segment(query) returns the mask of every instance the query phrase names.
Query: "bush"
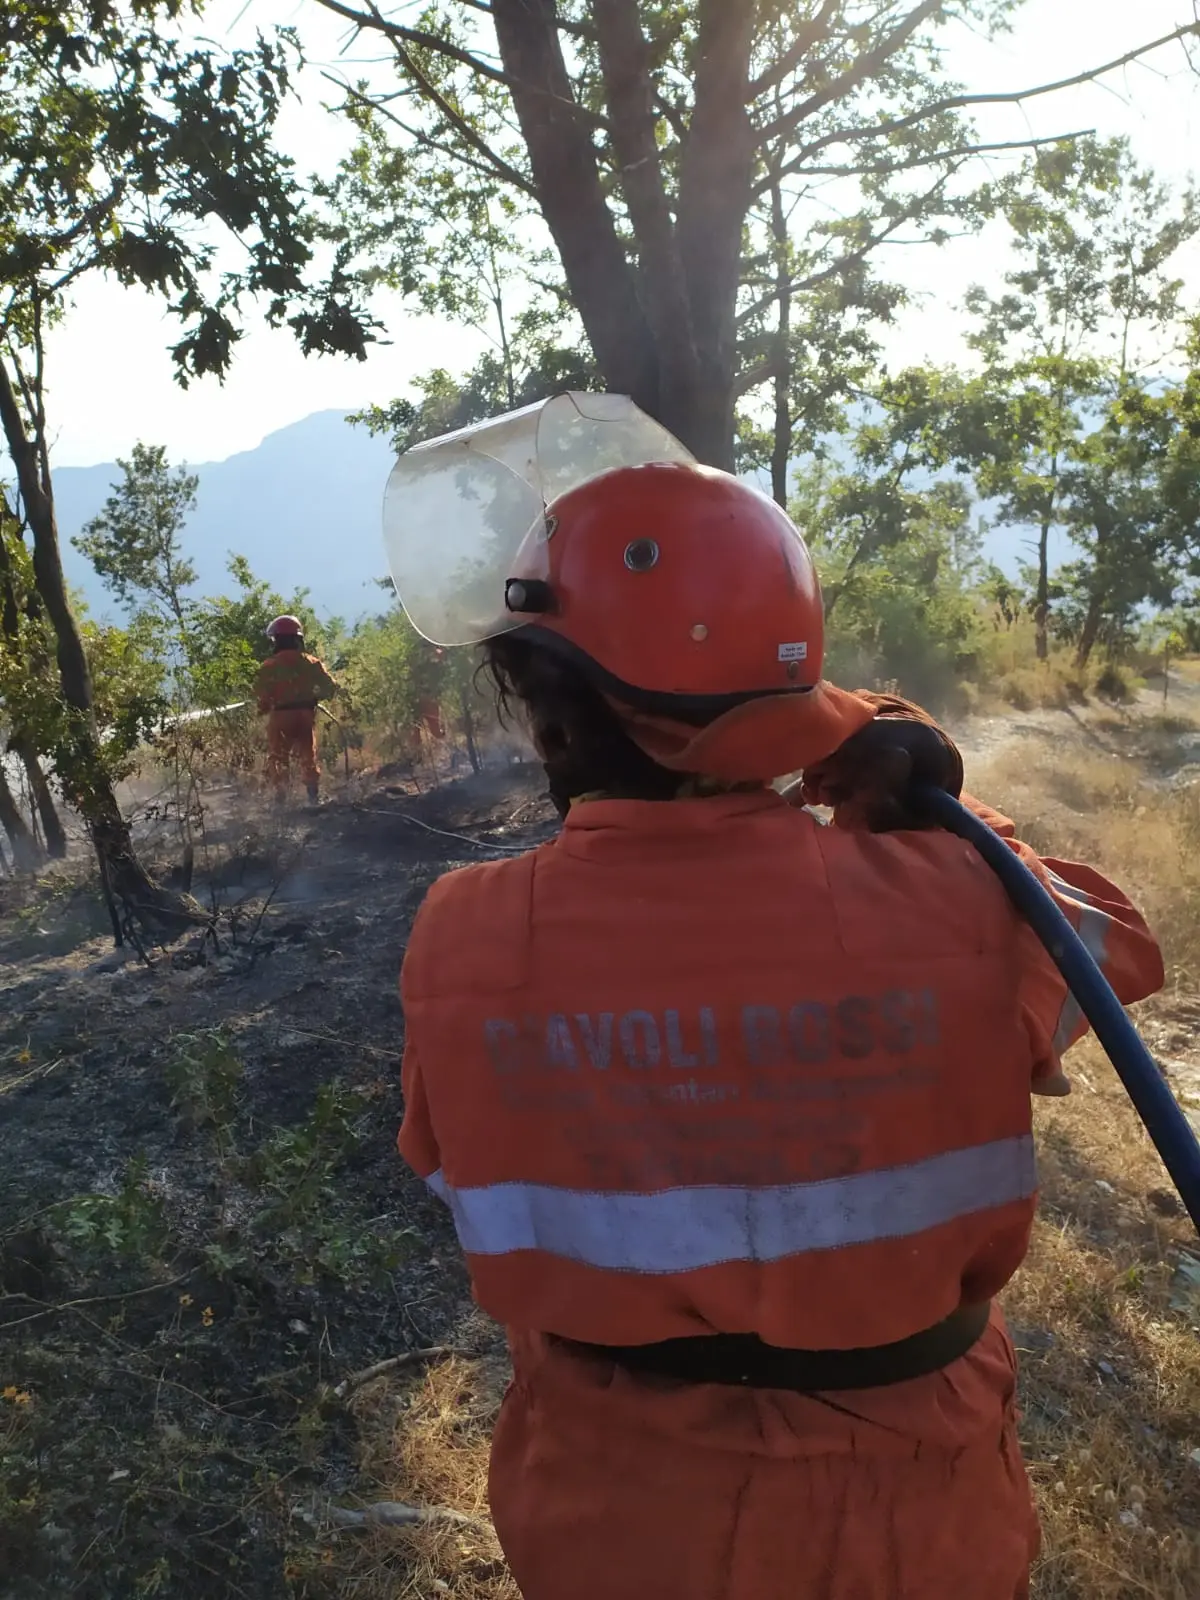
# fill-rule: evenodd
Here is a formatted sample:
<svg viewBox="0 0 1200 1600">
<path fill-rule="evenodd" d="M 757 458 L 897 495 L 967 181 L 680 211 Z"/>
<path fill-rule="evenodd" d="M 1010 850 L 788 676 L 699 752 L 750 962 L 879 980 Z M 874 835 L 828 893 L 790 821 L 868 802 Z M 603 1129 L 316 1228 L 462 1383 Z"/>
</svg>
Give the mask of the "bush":
<svg viewBox="0 0 1200 1600">
<path fill-rule="evenodd" d="M 1016 710 L 1059 709 L 1086 704 L 1094 695 L 1123 705 L 1133 701 L 1140 683 L 1127 668 L 1110 662 L 1098 662 L 1087 668 L 1076 667 L 1072 648 L 1051 641 L 1048 659 L 1039 661 L 1036 651 L 1036 631 L 1033 619 L 1025 615 L 1010 623 L 996 614 L 983 640 L 979 656 L 978 677 L 983 693 Z"/>
<path fill-rule="evenodd" d="M 1113 663 L 1109 663 L 1102 668 L 1095 681 L 1095 691 L 1098 696 L 1116 704 L 1130 704 L 1136 697 L 1137 684 L 1129 673 Z"/>
<path fill-rule="evenodd" d="M 901 693 L 931 706 L 963 710 L 960 685 L 974 674 L 983 632 L 979 607 L 970 592 L 953 581 L 929 584 L 918 561 L 909 571 L 895 552 L 890 564 L 862 572 L 853 586 L 841 595 L 828 625 L 826 674 L 835 681 L 856 686 L 896 683 Z"/>
</svg>

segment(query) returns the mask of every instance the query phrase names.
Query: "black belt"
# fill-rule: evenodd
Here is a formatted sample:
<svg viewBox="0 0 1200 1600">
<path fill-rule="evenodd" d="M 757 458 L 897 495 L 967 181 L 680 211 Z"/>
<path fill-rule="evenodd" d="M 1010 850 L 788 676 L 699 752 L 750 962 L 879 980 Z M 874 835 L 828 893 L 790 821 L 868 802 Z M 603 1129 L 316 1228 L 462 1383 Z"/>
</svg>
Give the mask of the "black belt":
<svg viewBox="0 0 1200 1600">
<path fill-rule="evenodd" d="M 929 1375 L 963 1357 L 981 1337 L 989 1321 L 990 1302 L 959 1309 L 934 1326 L 895 1343 L 882 1346 L 844 1350 L 809 1350 L 780 1348 L 766 1344 L 756 1336 L 721 1334 L 673 1339 L 642 1346 L 605 1346 L 562 1340 L 557 1342 L 582 1353 L 602 1357 L 637 1375 L 661 1377 L 689 1383 L 727 1385 L 805 1393 L 885 1387 Z"/>
<path fill-rule="evenodd" d="M 292 703 L 280 705 L 273 708 L 278 711 L 315 711 L 318 707 L 318 703 L 309 703 Z"/>
</svg>

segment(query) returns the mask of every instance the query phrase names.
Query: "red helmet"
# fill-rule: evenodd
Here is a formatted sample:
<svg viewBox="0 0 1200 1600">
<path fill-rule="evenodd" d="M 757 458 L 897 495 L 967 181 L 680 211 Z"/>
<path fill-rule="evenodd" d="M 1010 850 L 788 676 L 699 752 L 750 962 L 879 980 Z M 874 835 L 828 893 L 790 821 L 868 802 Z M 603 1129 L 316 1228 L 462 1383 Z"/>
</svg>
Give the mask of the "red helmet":
<svg viewBox="0 0 1200 1600">
<path fill-rule="evenodd" d="M 577 662 L 625 716 L 632 735 L 663 765 L 732 781 L 769 779 L 824 759 L 872 716 L 862 702 L 821 681 L 825 624 L 820 589 L 810 555 L 796 527 L 772 500 L 729 474 L 694 464 L 674 463 L 619 468 L 592 479 L 555 501 L 518 554 L 506 590 L 506 606 L 542 643 Z"/>
<path fill-rule="evenodd" d="M 273 642 L 286 637 L 303 637 L 304 630 L 301 621 L 293 615 L 283 615 L 273 620 L 266 629 L 266 637 Z"/>
</svg>

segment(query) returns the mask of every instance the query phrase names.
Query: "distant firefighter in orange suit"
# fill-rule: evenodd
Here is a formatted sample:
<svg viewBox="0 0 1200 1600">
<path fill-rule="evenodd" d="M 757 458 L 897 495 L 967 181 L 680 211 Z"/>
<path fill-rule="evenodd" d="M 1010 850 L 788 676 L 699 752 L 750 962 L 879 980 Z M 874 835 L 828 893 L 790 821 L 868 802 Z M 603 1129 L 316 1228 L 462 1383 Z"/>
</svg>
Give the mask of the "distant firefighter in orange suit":
<svg viewBox="0 0 1200 1600">
<path fill-rule="evenodd" d="M 295 616 L 287 615 L 276 618 L 266 630 L 274 652 L 261 666 L 255 681 L 258 709 L 267 716 L 268 747 L 267 778 L 280 802 L 286 798 L 293 758 L 302 773 L 310 803 L 317 804 L 319 796 L 320 769 L 317 755 L 315 722 L 318 704 L 338 691 L 338 686 L 320 659 L 305 652 L 302 623 Z"/>
</svg>

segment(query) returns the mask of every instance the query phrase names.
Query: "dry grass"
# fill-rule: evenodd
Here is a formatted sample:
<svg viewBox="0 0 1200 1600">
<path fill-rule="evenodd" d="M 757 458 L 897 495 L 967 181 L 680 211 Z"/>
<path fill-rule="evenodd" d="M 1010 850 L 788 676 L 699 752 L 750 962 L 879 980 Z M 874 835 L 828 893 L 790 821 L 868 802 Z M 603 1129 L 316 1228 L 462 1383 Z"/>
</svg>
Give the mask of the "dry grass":
<svg viewBox="0 0 1200 1600">
<path fill-rule="evenodd" d="M 1200 1591 L 1200 1466 L 1192 1456 L 1200 1447 L 1200 1300 L 1186 1304 L 1175 1268 L 1190 1230 L 1184 1221 L 1158 1215 L 1170 1184 L 1099 1047 L 1088 1042 L 1070 1059 L 1075 1095 L 1038 1114 L 1043 1201 L 1030 1258 L 1004 1298 L 1022 1355 L 1023 1438 L 1043 1522 L 1044 1548 L 1034 1587 L 1035 1600 L 1127 1600 L 1143 1595 L 1162 1600 L 1194 1600 Z"/>
<path fill-rule="evenodd" d="M 979 652 L 979 680 L 983 701 L 1023 712 L 1037 708 L 1060 709 L 1086 704 L 1093 696 L 1120 703 L 1132 698 L 1138 683 L 1131 671 L 1111 667 L 1099 660 L 1082 669 L 1075 666 L 1072 651 L 1054 646 L 1047 661 L 1037 660 L 1034 623 L 1024 616 L 1012 626 L 998 626 L 986 639 Z"/>
<path fill-rule="evenodd" d="M 1092 716 L 1030 738 L 981 767 L 968 770 L 969 788 L 1006 809 L 1018 823 L 1022 837 L 1040 851 L 1062 858 L 1085 860 L 1109 874 L 1129 892 L 1157 932 L 1166 954 L 1169 990 L 1195 987 L 1200 965 L 1200 784 L 1173 786 L 1167 775 L 1194 760 L 1186 744 L 1197 728 L 1188 718 L 1174 714 L 1143 717 Z"/>
<path fill-rule="evenodd" d="M 1068 1101 L 1037 1103 L 1044 1200 L 1031 1255 L 1004 1299 L 1022 1357 L 1023 1437 L 1043 1521 L 1044 1547 L 1034 1583 L 1034 1600 L 1196 1600 L 1200 1593 L 1200 1299 L 1177 1270 L 1183 1251 L 1198 1253 L 1188 1223 L 1171 1209 L 1168 1180 L 1100 1048 L 1087 1040 L 1068 1061 L 1076 1091 Z M 1150 1045 L 1184 1075 L 1193 1067 L 1200 1101 L 1200 1004 L 1194 998 L 1200 951 L 1200 791 L 1171 790 L 1156 779 L 1179 762 L 1191 723 L 1173 714 L 1159 718 L 1092 717 L 1027 742 L 970 775 L 973 789 L 1010 811 L 1032 844 L 1055 855 L 1084 857 L 1111 872 L 1144 908 L 1163 939 L 1170 976 L 1166 995 L 1142 1008 L 1141 1024 Z M 445 1505 L 486 1517 L 487 1448 L 504 1374 L 491 1364 L 453 1360 L 423 1373 L 371 1384 L 354 1399 L 361 1453 L 357 1497 Z M 331 1552 L 309 1554 L 294 1572 L 297 1595 L 382 1600 L 520 1600 L 489 1531 L 340 1535 Z"/>
<path fill-rule="evenodd" d="M 1200 1591 L 1200 1379 L 1200 1303 L 1177 1272 L 1181 1249 L 1197 1249 L 1187 1221 L 1160 1214 L 1170 1203 L 1169 1182 L 1108 1061 L 1090 1039 L 1067 1062 L 1076 1090 L 1067 1102 L 1042 1103 L 1037 1114 L 1044 1198 L 1032 1253 L 1004 1300 L 1021 1337 L 1025 1444 L 1043 1521 L 1044 1551 L 1034 1590 L 1036 1600 L 1195 1600 Z M 1200 956 L 1200 789 L 1168 787 L 1164 775 L 1183 764 L 1194 724 L 1174 712 L 1146 717 L 1092 716 L 1026 740 L 970 776 L 972 789 L 1008 810 L 1029 842 L 1046 853 L 1087 860 L 1112 875 L 1141 907 L 1163 942 L 1169 978 L 1166 992 L 1140 1009 L 1139 1023 L 1151 1047 L 1177 1069 L 1176 1090 L 1200 1084 L 1199 1012 L 1192 1000 Z"/>
<path fill-rule="evenodd" d="M 355 1498 L 361 1502 L 394 1501 L 411 1505 L 448 1507 L 479 1519 L 479 1528 L 458 1526 L 342 1534 L 331 1566 L 323 1564 L 323 1550 L 293 1563 L 293 1587 L 302 1600 L 336 1595 L 343 1600 L 431 1600 L 447 1595 L 454 1600 L 520 1600 L 487 1519 L 487 1470 L 490 1439 L 507 1375 L 502 1362 L 453 1358 L 413 1376 L 379 1379 L 357 1391 L 351 1405 L 359 1431 L 360 1471 Z"/>
</svg>

